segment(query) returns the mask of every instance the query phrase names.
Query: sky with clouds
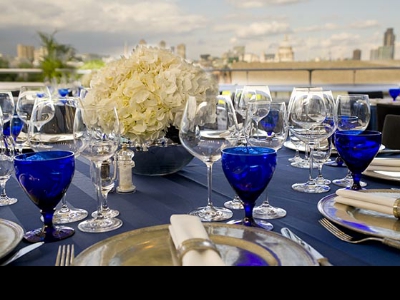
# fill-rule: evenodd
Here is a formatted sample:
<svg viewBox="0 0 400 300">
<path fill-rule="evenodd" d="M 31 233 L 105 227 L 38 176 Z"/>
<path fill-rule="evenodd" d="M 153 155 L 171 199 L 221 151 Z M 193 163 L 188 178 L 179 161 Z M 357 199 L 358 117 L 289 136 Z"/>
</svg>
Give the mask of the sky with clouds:
<svg viewBox="0 0 400 300">
<path fill-rule="evenodd" d="M 168 48 L 182 43 L 186 45 L 187 58 L 197 61 L 202 53 L 218 57 L 237 46 L 245 46 L 246 52 L 258 55 L 275 53 L 286 35 L 294 51 L 296 62 L 317 58 L 333 59 L 350 58 L 354 49 L 361 49 L 363 60 L 369 60 L 371 50 L 382 46 L 384 33 L 387 28 L 393 28 L 396 35 L 400 35 L 400 16 L 398 6 L 399 0 L 229 0 L 73 0 L 65 1 L 43 0 L 0 0 L 0 53 L 15 56 L 17 43 L 38 47 L 40 43 L 38 32 L 53 34 L 58 43 L 71 45 L 80 53 L 92 53 L 115 56 L 123 55 L 125 47 L 134 48 L 142 38 L 150 45 L 156 45 L 161 41 L 165 41 Z M 395 59 L 400 59 L 400 36 L 396 40 Z"/>
</svg>

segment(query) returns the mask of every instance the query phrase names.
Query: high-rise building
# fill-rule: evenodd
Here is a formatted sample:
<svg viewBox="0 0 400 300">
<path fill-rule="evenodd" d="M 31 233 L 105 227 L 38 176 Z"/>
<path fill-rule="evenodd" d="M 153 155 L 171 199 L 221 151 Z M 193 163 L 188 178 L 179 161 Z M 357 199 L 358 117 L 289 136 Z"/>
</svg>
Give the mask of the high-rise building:
<svg viewBox="0 0 400 300">
<path fill-rule="evenodd" d="M 355 49 L 353 52 L 353 58 L 351 59 L 356 60 L 361 60 L 361 50 L 359 49 Z"/>
<path fill-rule="evenodd" d="M 20 61 L 28 61 L 32 63 L 34 60 L 34 53 L 35 49 L 34 46 L 19 44 L 17 46 L 17 59 Z"/>
<path fill-rule="evenodd" d="M 371 54 L 370 59 L 373 60 L 393 60 L 395 56 L 395 37 L 393 28 L 389 28 L 385 31 L 384 35 L 383 46 L 382 46 L 377 49 L 371 50 Z"/>
</svg>

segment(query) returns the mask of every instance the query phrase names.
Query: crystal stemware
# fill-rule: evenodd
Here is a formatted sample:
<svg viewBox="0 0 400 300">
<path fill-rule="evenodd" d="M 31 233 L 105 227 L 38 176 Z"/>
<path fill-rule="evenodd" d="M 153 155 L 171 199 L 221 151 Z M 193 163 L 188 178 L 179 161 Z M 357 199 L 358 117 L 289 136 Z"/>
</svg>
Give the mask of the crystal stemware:
<svg viewBox="0 0 400 300">
<path fill-rule="evenodd" d="M 23 147 L 29 147 L 28 140 L 28 127 L 30 120 L 33 108 L 36 98 L 49 97 L 51 96 L 48 87 L 44 85 L 26 86 L 21 86 L 16 104 L 16 112 L 19 118 L 22 120 L 23 124 L 20 134 L 18 138 L 20 140 L 18 144 L 19 146 L 19 152 L 22 152 Z"/>
<path fill-rule="evenodd" d="M 80 104 L 80 99 L 76 97 L 61 96 L 59 97 L 53 98 L 52 103 L 54 107 L 54 117 L 47 123 L 42 126 L 38 132 L 36 128 L 32 126 L 29 127 L 28 134 L 28 139 L 30 148 L 35 151 L 62 150 L 66 150 L 74 152 L 76 159 L 79 155 L 74 141 L 73 130 L 74 120 L 76 108 Z M 67 194 L 65 194 L 60 202 L 60 206 L 56 210 L 53 217 L 53 224 L 65 224 L 79 221 L 87 217 L 88 213 L 86 210 L 74 207 L 67 202 Z M 31 119 L 34 120 L 36 116 L 33 113 Z"/>
<path fill-rule="evenodd" d="M 236 117 L 232 102 L 229 96 L 217 95 L 211 95 L 206 97 L 194 96 L 189 96 L 186 104 L 181 123 L 179 135 L 182 145 L 193 155 L 206 164 L 207 168 L 208 201 L 206 206 L 199 207 L 191 211 L 190 214 L 198 216 L 203 221 L 222 221 L 230 218 L 234 215 L 231 210 L 224 207 L 220 207 L 214 206 L 212 199 L 212 168 L 215 162 L 221 159 L 221 150 L 235 143 L 232 132 L 236 131 L 237 125 Z"/>
<path fill-rule="evenodd" d="M 334 136 L 337 150 L 345 162 L 352 174 L 353 182 L 351 186 L 346 187 L 347 189 L 356 190 L 364 189 L 360 184 L 362 174 L 378 153 L 381 145 L 381 132 L 372 130 L 359 131 L 357 130 L 350 130 L 346 131 L 337 131 Z"/>
<path fill-rule="evenodd" d="M 335 107 L 337 119 L 337 131 L 344 131 L 351 130 L 362 131 L 366 130 L 371 118 L 371 111 L 369 97 L 367 94 L 359 94 L 343 95 L 339 94 L 336 100 Z M 332 183 L 338 186 L 345 187 L 353 185 L 353 178 L 351 172 L 347 166 L 347 172 L 346 177 L 332 180 Z M 367 185 L 365 181 L 360 181 L 360 184 L 363 188 Z M 336 148 L 336 139 L 333 140 L 333 141 Z M 340 155 L 339 151 L 338 153 L 339 157 Z"/>
<path fill-rule="evenodd" d="M 9 197 L 6 192 L 6 184 L 11 177 L 14 171 L 13 152 L 8 151 L 9 147 L 6 144 L 5 140 L 1 138 L 0 143 L 0 207 L 3 206 L 11 205 L 17 202 L 17 198 L 13 197 Z"/>
<path fill-rule="evenodd" d="M 287 111 L 285 102 L 272 102 L 270 105 L 270 109 L 268 115 L 261 120 L 257 130 L 258 134 L 257 138 L 249 137 L 249 145 L 263 147 L 271 148 L 277 151 L 281 149 L 288 135 L 287 116 Z M 253 213 L 254 217 L 261 219 L 274 219 L 283 217 L 286 215 L 286 211 L 282 208 L 273 206 L 269 203 L 269 198 L 266 190 L 264 201 L 258 206 L 254 206 Z M 250 132 L 257 132 L 254 130 L 250 130 Z"/>
<path fill-rule="evenodd" d="M 122 220 L 115 218 L 108 218 L 103 213 L 103 203 L 105 203 L 104 196 L 100 191 L 99 187 L 103 187 L 104 179 L 101 175 L 103 162 L 115 156 L 117 150 L 120 142 L 120 125 L 116 108 L 114 106 L 110 107 L 100 105 L 90 106 L 83 104 L 76 108 L 73 131 L 75 143 L 77 144 L 78 153 L 89 160 L 94 166 L 91 176 L 93 181 L 97 197 L 97 212 L 95 216 L 90 219 L 86 219 L 78 224 L 78 228 L 82 231 L 91 233 L 106 232 L 120 228 L 123 224 Z"/>
<path fill-rule="evenodd" d="M 269 230 L 273 230 L 273 225 L 265 220 L 257 219 L 253 218 L 253 211 L 256 201 L 267 187 L 275 171 L 277 163 L 277 154 L 275 149 L 263 147 L 243 146 L 222 149 L 222 155 L 221 160 L 223 172 L 231 186 L 243 202 L 245 214 L 243 220 L 231 221 L 228 223 L 263 228 Z"/>
<path fill-rule="evenodd" d="M 296 94 L 293 100 L 289 103 L 288 120 L 289 130 L 300 139 L 304 141 L 310 148 L 309 161 L 310 159 L 309 176 L 308 181 L 304 183 L 296 183 L 292 185 L 293 189 L 300 192 L 311 193 L 321 193 L 326 192 L 325 186 L 321 186 L 317 184 L 312 175 L 312 172 L 314 164 L 313 153 L 315 145 L 320 141 L 330 137 L 336 129 L 336 120 L 334 117 L 335 109 L 334 104 L 334 99 L 331 91 L 309 91 Z"/>
<path fill-rule="evenodd" d="M 56 207 L 69 187 L 71 183 L 75 170 L 75 164 L 74 153 L 70 151 L 45 151 L 43 152 L 33 152 L 17 155 L 14 159 L 15 174 L 19 184 L 34 204 L 39 208 L 44 220 L 41 228 L 28 231 L 24 234 L 24 239 L 29 242 L 33 243 L 41 241 L 48 242 L 58 241 L 72 236 L 75 232 L 73 228 L 61 225 L 53 225 L 53 215 Z"/>
</svg>

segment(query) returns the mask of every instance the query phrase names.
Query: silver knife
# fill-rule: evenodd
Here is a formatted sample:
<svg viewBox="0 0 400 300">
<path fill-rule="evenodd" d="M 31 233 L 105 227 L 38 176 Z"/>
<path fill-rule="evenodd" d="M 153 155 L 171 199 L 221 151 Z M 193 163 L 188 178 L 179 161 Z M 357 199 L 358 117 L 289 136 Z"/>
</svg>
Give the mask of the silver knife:
<svg viewBox="0 0 400 300">
<path fill-rule="evenodd" d="M 37 242 L 35 243 L 30 245 L 22 248 L 18 251 L 12 256 L 1 264 L 1 266 L 4 266 L 8 264 L 26 254 L 44 244 L 44 242 Z"/>
<path fill-rule="evenodd" d="M 321 266 L 332 266 L 332 265 L 328 260 L 328 259 L 321 254 L 311 246 L 295 234 L 292 231 L 285 227 L 284 226 L 281 230 L 282 235 L 288 238 L 304 247 L 318 262 Z"/>
</svg>

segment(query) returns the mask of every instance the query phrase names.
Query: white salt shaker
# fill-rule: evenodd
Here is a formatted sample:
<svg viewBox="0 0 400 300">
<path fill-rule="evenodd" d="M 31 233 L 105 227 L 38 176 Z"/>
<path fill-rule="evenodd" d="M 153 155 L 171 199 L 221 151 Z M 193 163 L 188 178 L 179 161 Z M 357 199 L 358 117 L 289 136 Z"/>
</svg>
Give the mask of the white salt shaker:
<svg viewBox="0 0 400 300">
<path fill-rule="evenodd" d="M 136 191 L 136 186 L 132 182 L 132 168 L 136 165 L 132 159 L 134 155 L 133 151 L 127 148 L 127 143 L 122 143 L 122 149 L 117 152 L 118 175 L 119 181 L 118 179 L 117 193 L 132 193 Z"/>
</svg>

